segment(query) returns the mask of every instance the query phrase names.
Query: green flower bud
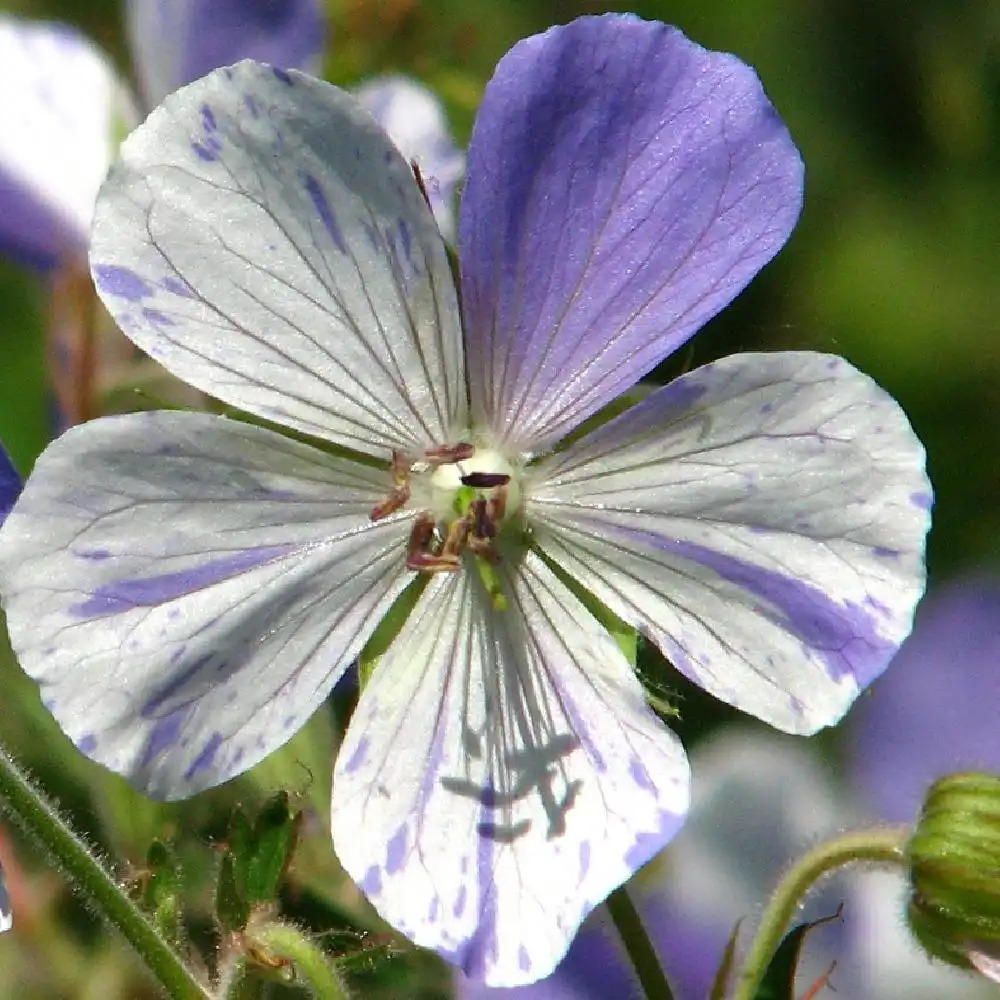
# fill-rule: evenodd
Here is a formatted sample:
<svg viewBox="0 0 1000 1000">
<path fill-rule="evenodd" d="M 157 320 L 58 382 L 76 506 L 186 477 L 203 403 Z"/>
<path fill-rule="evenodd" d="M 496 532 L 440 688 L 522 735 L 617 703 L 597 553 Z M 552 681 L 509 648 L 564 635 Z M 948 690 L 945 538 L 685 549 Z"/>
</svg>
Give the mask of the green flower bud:
<svg viewBox="0 0 1000 1000">
<path fill-rule="evenodd" d="M 906 849 L 912 889 L 906 914 L 912 932 L 926 951 L 936 957 L 964 969 L 976 969 L 993 980 L 1000 977 L 1000 787 L 1000 777 L 981 773 L 956 773 L 940 780 L 930 788 L 914 833 Z"/>
</svg>

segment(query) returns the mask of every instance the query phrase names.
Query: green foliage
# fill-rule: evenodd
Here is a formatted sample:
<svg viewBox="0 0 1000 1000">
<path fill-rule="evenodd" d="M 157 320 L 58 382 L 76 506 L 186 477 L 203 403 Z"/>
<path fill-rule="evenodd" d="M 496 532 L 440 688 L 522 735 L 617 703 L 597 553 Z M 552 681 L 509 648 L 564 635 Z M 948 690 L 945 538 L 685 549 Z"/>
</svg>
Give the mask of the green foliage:
<svg viewBox="0 0 1000 1000">
<path fill-rule="evenodd" d="M 297 841 L 303 813 L 290 808 L 288 794 L 281 790 L 265 803 L 252 824 L 240 805 L 232 813 L 226 847 L 220 867 L 215 899 L 217 917 L 221 926 L 228 931 L 241 931 L 245 929 L 253 909 L 273 903 L 277 897 L 279 885 L 286 872 Z"/>
</svg>

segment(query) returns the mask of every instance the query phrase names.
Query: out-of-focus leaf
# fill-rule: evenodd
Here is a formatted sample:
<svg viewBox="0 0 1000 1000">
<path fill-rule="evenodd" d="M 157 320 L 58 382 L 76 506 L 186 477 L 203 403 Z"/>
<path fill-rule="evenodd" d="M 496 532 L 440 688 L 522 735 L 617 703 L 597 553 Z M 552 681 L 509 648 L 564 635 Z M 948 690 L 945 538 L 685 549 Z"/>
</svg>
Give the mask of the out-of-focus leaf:
<svg viewBox="0 0 1000 1000">
<path fill-rule="evenodd" d="M 725 1000 L 733 966 L 738 936 L 742 920 L 739 920 L 735 925 L 730 935 L 723 953 L 722 960 L 718 969 L 710 991 L 709 1000 Z"/>
<path fill-rule="evenodd" d="M 222 859 L 216 891 L 215 900 L 216 917 L 221 927 L 227 931 L 242 931 L 246 926 L 249 916 L 249 907 L 238 884 L 236 870 L 237 866 L 232 853 L 227 850 Z"/>
<path fill-rule="evenodd" d="M 172 849 L 160 840 L 153 840 L 147 852 L 141 900 L 150 912 L 159 931 L 170 941 L 175 943 L 179 940 L 181 924 L 181 871 L 176 857 Z"/>
</svg>

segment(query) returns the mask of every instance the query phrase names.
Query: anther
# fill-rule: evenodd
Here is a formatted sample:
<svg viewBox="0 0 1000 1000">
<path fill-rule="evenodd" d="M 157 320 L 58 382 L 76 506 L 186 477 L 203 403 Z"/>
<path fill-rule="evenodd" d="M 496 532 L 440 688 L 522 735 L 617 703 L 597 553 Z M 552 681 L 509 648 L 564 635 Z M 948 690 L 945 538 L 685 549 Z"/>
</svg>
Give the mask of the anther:
<svg viewBox="0 0 1000 1000">
<path fill-rule="evenodd" d="M 411 570 L 429 572 L 455 571 L 460 565 L 459 553 L 465 538 L 460 541 L 452 538 L 455 525 L 449 530 L 449 535 L 440 551 L 435 552 L 432 548 L 435 537 L 435 518 L 429 511 L 423 511 L 417 517 L 407 544 L 406 567 Z M 451 551 L 448 546 L 450 541 L 452 547 L 458 546 L 458 551 Z M 455 523 L 462 526 L 464 518 Z"/>
<path fill-rule="evenodd" d="M 424 455 L 425 459 L 434 466 L 457 463 L 471 458 L 475 453 L 475 447 L 469 443 L 461 442 L 456 444 L 435 446 L 425 450 Z"/>
<path fill-rule="evenodd" d="M 510 475 L 501 473 L 473 472 L 461 477 L 461 482 L 463 486 L 480 489 L 495 488 L 505 486 L 510 482 Z"/>
</svg>

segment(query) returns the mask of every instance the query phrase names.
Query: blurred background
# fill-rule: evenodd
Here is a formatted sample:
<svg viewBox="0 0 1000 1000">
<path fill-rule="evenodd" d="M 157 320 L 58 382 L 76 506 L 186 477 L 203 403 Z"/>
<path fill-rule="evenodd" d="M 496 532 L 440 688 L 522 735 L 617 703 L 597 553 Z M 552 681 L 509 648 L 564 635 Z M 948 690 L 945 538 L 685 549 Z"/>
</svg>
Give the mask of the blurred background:
<svg viewBox="0 0 1000 1000">
<path fill-rule="evenodd" d="M 880 701 L 898 709 L 908 690 L 926 691 L 929 704 L 891 722 L 901 756 L 933 744 L 941 753 L 927 769 L 999 765 L 1000 607 L 992 576 L 1000 567 L 1000 9 L 992 0 L 688 0 L 611 5 L 543 0 L 332 0 L 323 73 L 333 83 L 351 87 L 378 73 L 400 72 L 421 80 L 440 96 L 459 146 L 467 139 L 483 86 L 496 62 L 517 39 L 582 14 L 626 10 L 672 23 L 706 47 L 733 52 L 755 67 L 802 153 L 807 168 L 805 210 L 788 246 L 736 302 L 700 332 L 681 359 L 665 365 L 661 377 L 735 351 L 790 348 L 838 353 L 871 375 L 901 403 L 925 445 L 937 503 L 929 550 L 931 598 L 955 605 L 946 624 L 912 640 L 899 672 L 902 694 L 888 694 L 891 671 L 846 725 L 811 742 L 807 751 L 831 791 L 833 819 L 802 823 L 788 834 L 789 851 L 806 848 L 819 833 L 889 813 L 859 777 L 883 750 L 866 750 Z M 343 705 L 321 714 L 296 741 L 248 777 L 181 806 L 154 806 L 75 752 L 42 708 L 0 637 L 0 739 L 63 804 L 94 844 L 140 882 L 146 848 L 154 836 L 174 841 L 184 858 L 192 940 L 209 963 L 218 938 L 209 918 L 210 877 L 234 802 L 256 804 L 274 787 L 290 787 L 306 811 L 306 834 L 283 900 L 289 912 L 313 926 L 343 928 L 323 943 L 346 964 L 360 995 L 446 996 L 451 975 L 431 960 L 402 954 L 338 870 L 325 831 L 331 757 Z M 69 895 L 58 873 L 8 829 L 0 829 L 0 848 L 17 912 L 15 932 L 0 939 L 0 998 L 139 997 L 153 994 L 118 942 Z M 53 432 L 45 343 L 52 283 L 46 277 L 0 257 L 0 436 L 24 475 Z M 822 946 L 842 963 L 832 979 L 840 997 L 982 995 L 975 983 L 923 978 L 923 958 L 907 957 L 917 984 L 901 990 L 898 975 L 840 938 Z M 110 54 L 124 77 L 129 71 L 121 5 L 113 0 L 6 0 L 0 12 L 69 22 Z M 736 733 L 736 717 L 670 675 L 682 711 L 677 728 L 698 762 L 700 750 Z M 723 812 L 743 845 L 763 835 L 733 792 Z M 769 822 L 778 824 L 802 805 L 802 795 L 781 779 Z M 646 899 L 670 878 L 670 850 L 635 890 Z M 887 941 L 903 933 L 899 887 L 891 886 Z M 948 699 L 959 690 L 971 703 L 949 716 Z M 868 930 L 864 945 L 879 952 L 881 931 Z M 844 927 L 870 926 L 847 910 Z M 973 730 L 983 738 L 966 751 L 964 741 Z M 768 879 L 786 859 L 769 859 Z"/>
</svg>

